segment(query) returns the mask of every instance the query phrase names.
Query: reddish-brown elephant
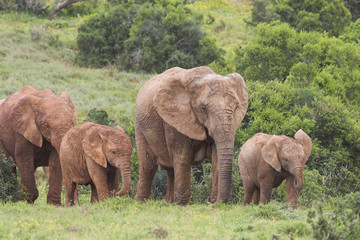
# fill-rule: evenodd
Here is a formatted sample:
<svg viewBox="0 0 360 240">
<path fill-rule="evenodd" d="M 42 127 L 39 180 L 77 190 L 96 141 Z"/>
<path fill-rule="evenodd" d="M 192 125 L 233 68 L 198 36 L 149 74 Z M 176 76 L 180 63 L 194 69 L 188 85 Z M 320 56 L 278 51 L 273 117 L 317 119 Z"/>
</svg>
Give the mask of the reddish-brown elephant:
<svg viewBox="0 0 360 240">
<path fill-rule="evenodd" d="M 278 187 L 286 178 L 286 182 L 287 200 L 291 203 L 293 208 L 297 208 L 297 191 L 303 187 L 303 169 L 312 149 L 312 143 L 310 137 L 300 129 L 294 136 L 294 139 L 286 136 L 269 135 L 261 133 L 256 134 L 251 138 L 245 142 L 241 149 L 238 160 L 239 167 L 244 186 L 245 193 L 244 198 L 244 204 L 248 204 L 252 202 L 255 204 L 269 202 L 271 198 L 272 188 Z"/>
<path fill-rule="evenodd" d="M 73 103 L 70 97 L 66 92 L 62 92 L 60 96 L 56 96 L 50 89 L 40 90 L 30 86 L 25 86 L 24 88 L 8 97 L 0 106 L 0 146 L 6 156 L 13 158 L 20 174 L 21 182 L 25 187 L 28 197 L 28 202 L 32 203 L 38 198 L 38 192 L 35 181 L 34 172 L 38 166 L 49 166 L 50 173 L 49 184 L 49 189 L 47 197 L 47 202 L 52 204 L 61 205 L 61 199 L 62 177 L 60 163 L 58 155 L 61 141 L 66 132 L 76 124 L 76 111 Z"/>
<path fill-rule="evenodd" d="M 112 191 L 118 196 L 125 195 L 130 189 L 131 182 L 130 169 L 131 166 L 130 159 L 132 152 L 132 146 L 129 138 L 121 127 L 116 130 L 108 126 L 87 122 L 85 122 L 73 128 L 64 136 L 60 149 L 60 159 L 64 181 L 65 189 L 65 201 L 67 206 L 74 205 L 74 192 L 76 188 L 76 184 L 90 184 L 92 192 L 91 197 L 91 202 L 98 201 L 103 201 Z M 122 187 L 119 192 L 119 171 L 120 169 L 122 180 Z"/>
<path fill-rule="evenodd" d="M 139 158 L 139 165 L 140 169 L 138 186 L 135 199 L 142 202 L 150 196 L 152 182 L 159 164 L 168 172 L 166 200 L 180 204 L 188 204 L 190 197 L 190 186 L 191 166 L 200 164 L 207 158 L 211 158 L 213 172 L 211 201 L 219 201 L 228 202 L 230 195 L 234 141 L 235 133 L 241 122 L 247 110 L 248 104 L 248 94 L 244 80 L 239 74 L 235 73 L 224 76 L 217 74 L 208 67 L 203 66 L 187 70 L 177 67 L 168 70 L 150 79 L 139 91 L 136 102 L 135 121 L 135 132 Z"/>
</svg>

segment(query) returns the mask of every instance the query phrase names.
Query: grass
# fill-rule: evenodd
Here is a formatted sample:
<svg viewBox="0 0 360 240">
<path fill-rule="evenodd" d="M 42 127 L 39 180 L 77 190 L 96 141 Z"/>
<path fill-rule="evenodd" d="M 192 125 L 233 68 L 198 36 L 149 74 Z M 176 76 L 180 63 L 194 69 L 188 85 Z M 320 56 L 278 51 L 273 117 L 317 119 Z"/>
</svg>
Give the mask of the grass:
<svg viewBox="0 0 360 240">
<path fill-rule="evenodd" d="M 110 117 L 117 120 L 117 124 L 127 124 L 126 121 L 131 121 L 133 114 L 137 92 L 144 82 L 149 79 L 152 75 L 120 72 L 113 68 L 96 69 L 80 68 L 73 65 L 74 52 L 71 48 L 72 44 L 70 39 L 69 44 L 62 40 L 60 36 L 49 27 L 43 27 L 49 25 L 53 25 L 51 20 L 45 19 L 38 19 L 30 16 L 18 14 L 20 21 L 14 21 L 11 14 L 0 15 L 0 99 L 5 97 L 12 93 L 17 91 L 26 85 L 31 85 L 40 89 L 49 88 L 57 94 L 65 91 L 69 93 L 76 106 L 78 113 L 78 121 L 81 122 L 85 119 L 88 111 L 93 108 L 103 108 L 108 112 Z M 64 30 L 66 32 L 74 27 L 70 26 Z M 72 36 L 77 36 L 73 31 Z M 66 37 L 72 39 L 73 37 Z"/>
<path fill-rule="evenodd" d="M 3 222 L 0 226 L 0 239 L 157 239 L 161 238 L 172 239 L 292 239 L 310 239 L 311 227 L 306 221 L 307 211 L 303 210 L 292 211 L 285 206 L 276 203 L 260 206 L 244 206 L 240 204 L 227 205 L 223 204 L 194 204 L 183 207 L 161 201 L 155 201 L 151 200 L 144 203 L 136 203 L 133 198 L 127 197 L 118 198 L 112 197 L 107 199 L 102 203 L 91 204 L 89 201 L 90 197 L 88 194 L 80 195 L 80 203 L 73 207 L 57 207 L 45 204 L 46 191 L 47 187 L 45 181 L 41 180 L 39 185 L 40 196 L 33 206 L 25 202 L 9 203 L 0 203 L 0 218 Z"/>
<path fill-rule="evenodd" d="M 197 1 L 193 4 L 189 5 L 190 8 L 203 15 L 203 20 L 206 22 L 203 25 L 203 30 L 207 32 L 211 37 L 215 38 L 218 45 L 226 50 L 230 50 L 240 46 L 244 47 L 251 39 L 254 35 L 252 28 L 246 24 L 245 20 L 250 18 L 251 14 L 251 6 L 249 1 L 225 0 L 217 1 L 219 0 L 209 0 L 205 1 Z"/>
</svg>

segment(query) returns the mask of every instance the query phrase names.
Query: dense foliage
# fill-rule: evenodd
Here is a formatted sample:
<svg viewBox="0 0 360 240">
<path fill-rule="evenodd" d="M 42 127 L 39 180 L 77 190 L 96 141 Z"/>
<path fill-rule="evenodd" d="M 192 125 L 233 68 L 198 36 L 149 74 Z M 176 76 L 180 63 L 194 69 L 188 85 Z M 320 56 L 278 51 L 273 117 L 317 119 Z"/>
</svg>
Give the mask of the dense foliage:
<svg viewBox="0 0 360 240">
<path fill-rule="evenodd" d="M 97 15 L 87 21 L 80 27 L 77 42 L 80 51 L 76 59 L 77 63 L 84 66 L 101 67 L 112 63 L 121 69 L 134 71 L 157 72 L 161 72 L 171 67 L 177 66 L 187 68 L 208 64 L 216 60 L 221 58 L 221 50 L 217 48 L 215 42 L 207 37 L 205 33 L 201 31 L 198 20 L 192 15 L 189 9 L 185 8 L 182 2 L 162 0 L 163 1 L 148 2 L 142 5 L 124 4 L 117 5 L 106 14 Z"/>
<path fill-rule="evenodd" d="M 252 14 L 251 23 L 256 25 L 261 22 L 268 22 L 279 19 L 283 22 L 287 22 L 298 31 L 303 30 L 324 32 L 323 31 L 329 32 L 328 33 L 333 36 L 338 36 L 344 31 L 345 27 L 349 25 L 351 20 L 351 14 L 348 8 L 344 5 L 344 1 L 340 0 L 313 0 L 309 1 L 303 0 L 281 0 L 277 1 L 269 0 L 254 0 L 252 1 L 254 8 Z M 352 9 L 355 15 L 356 13 L 356 3 L 349 1 L 346 5 Z"/>
<path fill-rule="evenodd" d="M 264 23 L 259 24 L 255 29 L 257 36 L 242 50 L 238 51 L 237 60 L 237 71 L 243 74 L 246 80 L 257 80 L 265 82 L 276 79 L 282 82 L 286 81 L 297 87 L 306 87 L 319 90 L 325 95 L 337 96 L 345 103 L 350 102 L 356 104 L 360 104 L 360 70 L 358 67 L 360 64 L 360 46 L 354 42 L 350 41 L 344 41 L 339 38 L 329 37 L 327 35 L 316 32 L 297 32 L 286 23 L 273 22 L 268 24 Z"/>
<path fill-rule="evenodd" d="M 0 201 L 8 202 L 9 201 L 15 201 L 24 200 L 26 195 L 24 193 L 21 189 L 16 175 L 14 172 L 15 164 L 12 158 L 6 158 L 6 156 L 2 153 L 0 148 Z"/>
<path fill-rule="evenodd" d="M 126 7 L 122 6 L 114 7 L 111 11 L 97 15 L 91 18 L 83 24 L 82 24 L 78 30 L 77 44 L 79 49 L 79 52 L 76 57 L 75 62 L 82 66 L 96 67 L 100 67 L 116 63 L 117 59 L 124 51 L 124 44 L 129 36 L 129 30 L 132 24 L 135 12 L 135 7 L 133 5 Z"/>
</svg>

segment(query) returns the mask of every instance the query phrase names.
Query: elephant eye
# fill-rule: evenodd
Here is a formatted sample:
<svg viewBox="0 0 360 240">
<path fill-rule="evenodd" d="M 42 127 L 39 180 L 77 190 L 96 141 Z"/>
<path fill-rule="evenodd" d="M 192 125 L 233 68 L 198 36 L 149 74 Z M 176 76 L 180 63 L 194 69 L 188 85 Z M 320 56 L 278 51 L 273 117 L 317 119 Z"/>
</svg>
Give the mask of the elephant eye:
<svg viewBox="0 0 360 240">
<path fill-rule="evenodd" d="M 45 128 L 50 129 L 50 127 L 48 123 L 46 121 L 44 124 Z"/>
<path fill-rule="evenodd" d="M 112 154 L 116 155 L 115 154 L 117 153 L 113 150 L 111 150 Z"/>
<path fill-rule="evenodd" d="M 287 162 L 288 162 L 288 159 L 284 158 L 284 161 Z"/>
<path fill-rule="evenodd" d="M 206 113 L 206 105 L 205 107 L 204 105 L 200 107 L 200 110 L 202 113 Z"/>
</svg>

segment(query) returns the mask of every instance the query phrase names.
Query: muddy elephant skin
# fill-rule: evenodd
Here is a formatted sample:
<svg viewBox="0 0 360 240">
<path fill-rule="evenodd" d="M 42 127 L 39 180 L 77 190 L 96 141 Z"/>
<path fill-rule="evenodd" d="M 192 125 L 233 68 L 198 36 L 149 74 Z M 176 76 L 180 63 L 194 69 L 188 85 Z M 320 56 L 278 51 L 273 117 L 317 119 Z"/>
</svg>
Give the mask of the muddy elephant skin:
<svg viewBox="0 0 360 240">
<path fill-rule="evenodd" d="M 27 193 L 28 202 L 32 203 L 38 198 L 38 192 L 35 181 L 34 172 L 38 166 L 49 166 L 50 177 L 49 180 L 49 189 L 47 197 L 47 202 L 52 204 L 61 205 L 61 199 L 62 177 L 60 163 L 58 155 L 61 141 L 66 132 L 76 124 L 76 111 L 73 102 L 68 94 L 64 91 L 58 97 L 50 89 L 40 90 L 30 86 L 25 86 L 24 88 L 8 97 L 0 106 L 0 146 L 7 157 L 11 156 L 14 160 L 20 174 L 21 182 L 24 186 Z"/>
<path fill-rule="evenodd" d="M 241 149 L 238 160 L 241 177 L 243 181 L 245 194 L 244 199 L 244 204 L 248 204 L 252 202 L 255 204 L 262 203 L 264 204 L 270 201 L 272 189 L 279 186 L 286 178 L 286 188 L 288 201 L 295 209 L 297 206 L 297 191 L 303 187 L 303 170 L 304 166 L 307 161 L 312 149 L 312 143 L 310 137 L 301 129 L 294 135 L 294 139 L 286 136 L 271 135 L 260 133 L 256 134 L 251 138 L 245 142 Z"/>
<path fill-rule="evenodd" d="M 73 128 L 64 136 L 60 150 L 60 159 L 65 187 L 65 201 L 67 206 L 74 205 L 74 192 L 76 188 L 76 184 L 91 184 L 91 202 L 98 201 L 102 201 L 112 192 L 118 196 L 125 195 L 130 189 L 131 182 L 130 171 L 130 159 L 132 152 L 132 146 L 129 138 L 121 127 L 116 130 L 108 126 L 87 122 L 85 122 Z M 122 182 L 122 187 L 119 192 L 119 172 L 121 172 Z"/>
<path fill-rule="evenodd" d="M 168 178 L 166 196 L 167 201 L 183 205 L 188 203 L 190 198 L 190 186 L 191 166 L 201 164 L 207 158 L 211 158 L 213 171 L 212 178 L 212 188 L 211 201 L 217 201 L 228 202 L 230 195 L 234 139 L 235 133 L 241 122 L 247 110 L 248 104 L 248 94 L 244 80 L 239 74 L 235 73 L 224 76 L 217 74 L 208 67 L 204 66 L 186 70 L 176 66 L 150 79 L 139 91 L 136 102 L 135 121 L 135 134 L 138 151 L 140 172 L 137 192 L 135 197 L 136 201 L 143 201 L 151 196 L 151 185 L 158 165 L 167 170 Z"/>
</svg>

